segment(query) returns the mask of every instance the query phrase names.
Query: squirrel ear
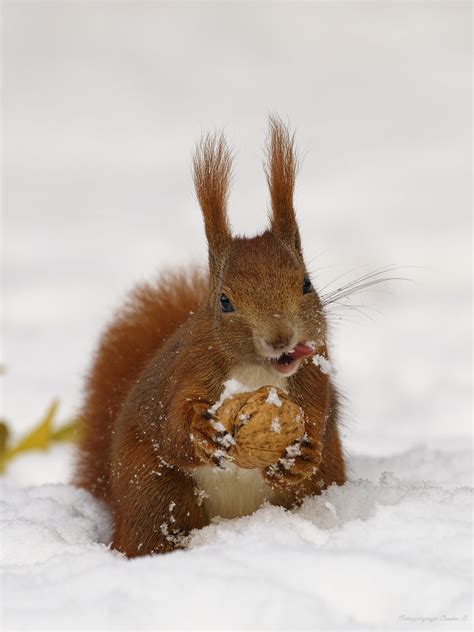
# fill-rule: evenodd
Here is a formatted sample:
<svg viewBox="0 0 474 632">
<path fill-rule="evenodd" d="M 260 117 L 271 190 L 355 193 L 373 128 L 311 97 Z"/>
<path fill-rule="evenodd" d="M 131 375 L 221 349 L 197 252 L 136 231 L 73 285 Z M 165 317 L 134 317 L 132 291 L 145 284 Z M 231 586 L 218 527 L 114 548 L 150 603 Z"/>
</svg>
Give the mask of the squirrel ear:
<svg viewBox="0 0 474 632">
<path fill-rule="evenodd" d="M 202 137 L 195 150 L 193 158 L 193 177 L 196 194 L 202 210 L 205 224 L 205 230 L 209 248 L 209 260 L 211 268 L 216 264 L 216 260 L 220 259 L 228 247 L 231 237 L 227 214 L 227 202 L 231 177 L 232 159 L 232 154 L 222 133 L 211 133 Z"/>
<path fill-rule="evenodd" d="M 266 146 L 266 158 L 264 164 L 264 168 L 270 192 L 272 212 L 271 221 L 271 231 L 299 253 L 301 253 L 301 245 L 298 227 L 293 202 L 293 198 L 296 176 L 299 166 L 295 146 L 294 134 L 290 133 L 289 127 L 276 115 L 270 115 L 269 120 L 269 129 Z"/>
</svg>

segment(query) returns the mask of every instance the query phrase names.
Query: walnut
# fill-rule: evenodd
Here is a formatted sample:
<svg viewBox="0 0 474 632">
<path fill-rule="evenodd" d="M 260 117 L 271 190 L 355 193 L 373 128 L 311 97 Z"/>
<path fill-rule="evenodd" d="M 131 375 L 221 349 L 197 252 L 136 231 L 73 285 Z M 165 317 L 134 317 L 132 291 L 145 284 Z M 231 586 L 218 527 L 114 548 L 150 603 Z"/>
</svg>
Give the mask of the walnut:
<svg viewBox="0 0 474 632">
<path fill-rule="evenodd" d="M 241 393 L 234 395 L 223 402 L 215 413 L 218 420 L 235 441 L 230 447 L 228 452 L 237 466 L 244 468 L 264 468 L 275 463 L 284 455 L 285 449 L 303 436 L 305 431 L 304 424 L 304 414 L 300 407 L 291 401 L 283 391 L 275 387 L 265 386 L 256 391 Z"/>
</svg>

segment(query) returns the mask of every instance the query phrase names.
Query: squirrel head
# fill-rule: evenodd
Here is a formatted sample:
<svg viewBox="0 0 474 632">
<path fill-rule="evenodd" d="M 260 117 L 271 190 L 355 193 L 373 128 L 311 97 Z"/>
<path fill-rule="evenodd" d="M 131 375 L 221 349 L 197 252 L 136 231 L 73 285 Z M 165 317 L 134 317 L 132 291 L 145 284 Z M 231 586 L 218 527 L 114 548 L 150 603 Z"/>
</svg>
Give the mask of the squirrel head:
<svg viewBox="0 0 474 632">
<path fill-rule="evenodd" d="M 204 218 L 209 254 L 209 309 L 220 346 L 233 363 L 271 366 L 280 374 L 288 376 L 297 372 L 303 358 L 324 347 L 326 335 L 326 323 L 320 299 L 312 285 L 305 265 L 293 202 L 294 189 L 298 163 L 295 149 L 294 136 L 280 118 L 271 116 L 266 151 L 265 171 L 271 198 L 271 222 L 268 230 L 254 238 L 232 237 L 227 214 L 227 202 L 231 175 L 232 155 L 222 134 L 204 136 L 196 150 L 193 163 L 195 188 Z"/>
</svg>

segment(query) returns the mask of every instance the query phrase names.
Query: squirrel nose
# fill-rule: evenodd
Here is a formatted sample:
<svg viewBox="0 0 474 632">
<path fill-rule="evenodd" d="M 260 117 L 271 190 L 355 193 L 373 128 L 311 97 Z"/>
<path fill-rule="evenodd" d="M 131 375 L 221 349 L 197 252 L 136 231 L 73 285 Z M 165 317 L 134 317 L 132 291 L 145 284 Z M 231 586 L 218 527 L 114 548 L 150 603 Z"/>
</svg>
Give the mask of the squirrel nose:
<svg viewBox="0 0 474 632">
<path fill-rule="evenodd" d="M 293 338 L 293 332 L 289 333 L 279 333 L 269 340 L 265 341 L 267 345 L 271 347 L 276 351 L 281 351 L 289 346 Z"/>
</svg>

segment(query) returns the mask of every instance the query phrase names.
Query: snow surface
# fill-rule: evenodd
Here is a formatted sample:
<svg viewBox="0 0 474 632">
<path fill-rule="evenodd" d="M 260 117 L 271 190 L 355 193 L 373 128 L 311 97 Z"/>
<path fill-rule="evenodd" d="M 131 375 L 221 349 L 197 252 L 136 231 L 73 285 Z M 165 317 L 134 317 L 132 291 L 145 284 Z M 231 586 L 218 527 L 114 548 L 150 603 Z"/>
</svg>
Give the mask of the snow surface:
<svg viewBox="0 0 474 632">
<path fill-rule="evenodd" d="M 307 499 L 300 509 L 290 512 L 267 505 L 253 515 L 212 525 L 194 534 L 189 551 L 128 561 L 106 547 L 109 525 L 108 513 L 85 492 L 64 484 L 22 486 L 16 482 L 14 472 L 8 475 L 2 491 L 2 543 L 4 571 L 3 584 L 3 614 L 5 627 L 30 627 L 42 629 L 94 628 L 125 629 L 161 628 L 304 629 L 335 627 L 361 628 L 410 627 L 409 618 L 430 617 L 442 626 L 468 628 L 463 616 L 470 616 L 471 584 L 471 564 L 466 554 L 471 544 L 471 513 L 472 491 L 468 486 L 439 484 L 435 474 L 444 463 L 434 451 L 422 460 L 431 462 L 430 483 L 419 479 L 417 461 L 408 454 L 398 456 L 398 462 L 379 463 L 367 457 L 354 463 L 355 477 L 342 488 L 332 487 L 320 497 Z M 58 460 L 67 457 L 58 449 L 53 457 Z M 470 465 L 466 459 L 463 474 L 468 478 Z M 443 624 L 443 616 L 460 619 Z M 52 455 L 43 455 L 46 467 Z M 29 457 L 23 457 L 23 468 L 27 467 Z M 386 466 L 392 471 L 378 474 Z M 211 607 L 202 606 L 211 600 Z"/>
<path fill-rule="evenodd" d="M 86 493 L 69 486 L 73 453 L 70 445 L 18 457 L 1 480 L 2 627 L 6 629 L 437 629 L 472 629 L 472 537 L 470 99 L 470 3 L 339 3 L 221 4 L 4 2 L 3 115 L 4 119 L 3 216 L 4 364 L 2 413 L 19 435 L 35 423 L 55 395 L 60 398 L 63 419 L 77 411 L 82 380 L 100 329 L 129 286 L 170 265 L 205 261 L 204 232 L 189 178 L 190 149 L 200 130 L 223 124 L 238 153 L 229 213 L 236 230 L 250 235 L 264 226 L 267 201 L 259 148 L 264 138 L 266 112 L 276 110 L 294 122 L 304 158 L 295 200 L 309 269 L 315 287 L 325 292 L 356 276 L 387 265 L 406 266 L 389 274 L 410 278 L 414 283 L 394 282 L 330 308 L 331 359 L 344 400 L 343 440 L 348 456 L 350 481 L 343 488 L 332 488 L 292 512 L 265 506 L 252 516 L 213 524 L 192 536 L 190 551 L 128 561 L 106 547 L 110 525 L 106 510 Z"/>
</svg>

